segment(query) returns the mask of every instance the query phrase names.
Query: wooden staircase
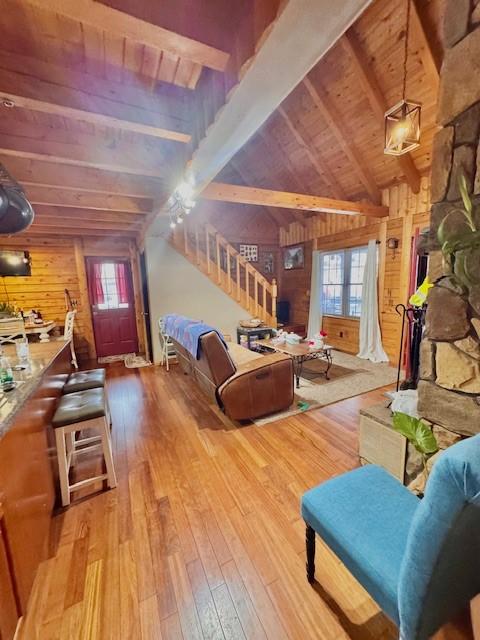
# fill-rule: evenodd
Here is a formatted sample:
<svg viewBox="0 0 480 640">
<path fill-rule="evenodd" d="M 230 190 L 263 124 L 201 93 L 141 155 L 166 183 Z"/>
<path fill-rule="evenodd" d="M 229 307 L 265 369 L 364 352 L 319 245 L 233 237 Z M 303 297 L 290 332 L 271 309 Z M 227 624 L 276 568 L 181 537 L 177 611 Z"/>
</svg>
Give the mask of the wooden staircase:
<svg viewBox="0 0 480 640">
<path fill-rule="evenodd" d="M 268 326 L 277 327 L 276 309 L 277 293 L 277 286 L 274 278 L 271 284 L 266 278 L 238 253 L 236 249 L 210 224 L 202 226 L 187 217 L 183 223 L 177 226 L 171 235 L 170 244 L 236 302 L 245 309 L 249 316 L 258 317 Z"/>
</svg>

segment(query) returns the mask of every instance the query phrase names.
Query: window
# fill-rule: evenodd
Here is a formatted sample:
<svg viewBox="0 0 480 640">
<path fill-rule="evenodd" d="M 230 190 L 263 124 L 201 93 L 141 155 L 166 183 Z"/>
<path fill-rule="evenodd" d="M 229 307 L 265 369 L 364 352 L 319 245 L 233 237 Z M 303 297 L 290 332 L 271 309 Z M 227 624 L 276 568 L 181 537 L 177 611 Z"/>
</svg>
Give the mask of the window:
<svg viewBox="0 0 480 640">
<path fill-rule="evenodd" d="M 100 263 L 98 262 L 93 265 L 93 292 L 91 289 L 91 296 L 93 304 L 95 304 L 99 310 L 116 309 L 129 307 L 128 298 L 127 276 L 125 263 L 117 262 L 106 262 Z"/>
<path fill-rule="evenodd" d="M 322 254 L 321 262 L 322 310 L 325 315 L 360 317 L 361 313 L 363 275 L 367 256 L 367 246 Z"/>
</svg>

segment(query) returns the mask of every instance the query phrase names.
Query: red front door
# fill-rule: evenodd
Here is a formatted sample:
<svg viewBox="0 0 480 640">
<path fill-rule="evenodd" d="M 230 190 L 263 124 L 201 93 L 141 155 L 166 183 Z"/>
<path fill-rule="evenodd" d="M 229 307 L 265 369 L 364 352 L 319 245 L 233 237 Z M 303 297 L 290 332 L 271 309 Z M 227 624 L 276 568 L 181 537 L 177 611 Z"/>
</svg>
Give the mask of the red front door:
<svg viewBox="0 0 480 640">
<path fill-rule="evenodd" d="M 91 306 L 97 356 L 102 357 L 138 352 L 138 346 L 131 270 L 129 262 L 116 259 L 87 258 L 87 268 L 90 302 Z"/>
</svg>

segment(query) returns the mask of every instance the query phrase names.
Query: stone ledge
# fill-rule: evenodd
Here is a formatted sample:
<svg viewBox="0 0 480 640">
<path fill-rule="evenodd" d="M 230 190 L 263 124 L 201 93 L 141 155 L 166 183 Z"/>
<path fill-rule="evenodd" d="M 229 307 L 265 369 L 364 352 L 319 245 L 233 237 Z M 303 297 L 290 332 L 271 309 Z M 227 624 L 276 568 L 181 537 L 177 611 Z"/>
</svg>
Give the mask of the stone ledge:
<svg viewBox="0 0 480 640">
<path fill-rule="evenodd" d="M 435 363 L 436 371 L 436 384 L 446 389 L 461 391 L 467 393 L 480 394 L 480 366 L 478 361 L 458 349 L 452 344 L 444 342 L 437 342 Z"/>
<path fill-rule="evenodd" d="M 434 382 L 420 381 L 418 387 L 419 398 L 418 407 L 418 413 L 433 423 L 440 425 L 453 432 L 468 436 L 480 433 L 480 406 L 477 402 L 475 396 L 455 392 L 438 387 Z"/>
</svg>

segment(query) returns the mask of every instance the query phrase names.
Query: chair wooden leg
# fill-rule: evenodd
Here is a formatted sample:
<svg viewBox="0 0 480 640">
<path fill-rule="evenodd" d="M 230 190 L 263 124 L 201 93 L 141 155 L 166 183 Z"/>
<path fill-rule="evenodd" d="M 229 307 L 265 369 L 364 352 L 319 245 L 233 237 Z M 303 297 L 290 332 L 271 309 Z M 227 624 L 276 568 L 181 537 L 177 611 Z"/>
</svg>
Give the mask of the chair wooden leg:
<svg viewBox="0 0 480 640">
<path fill-rule="evenodd" d="M 67 455 L 65 437 L 64 429 L 62 427 L 55 429 L 55 433 L 59 476 L 61 491 L 62 505 L 65 507 L 70 504 L 70 498 L 69 481 L 68 477 L 69 471 L 67 463 Z"/>
<path fill-rule="evenodd" d="M 110 431 L 110 426 L 107 418 L 105 415 L 104 423 L 102 431 L 102 436 L 103 453 L 105 461 L 107 473 L 107 483 L 109 488 L 115 488 L 117 484 L 116 476 L 114 467 Z"/>
<path fill-rule="evenodd" d="M 73 368 L 78 369 L 78 364 L 74 347 L 73 340 L 73 338 L 70 342 L 71 358 L 71 364 L 75 367 Z"/>
<path fill-rule="evenodd" d="M 306 565 L 307 579 L 310 584 L 314 583 L 315 579 L 315 531 L 310 525 L 306 524 L 306 556 L 307 560 Z"/>
</svg>

